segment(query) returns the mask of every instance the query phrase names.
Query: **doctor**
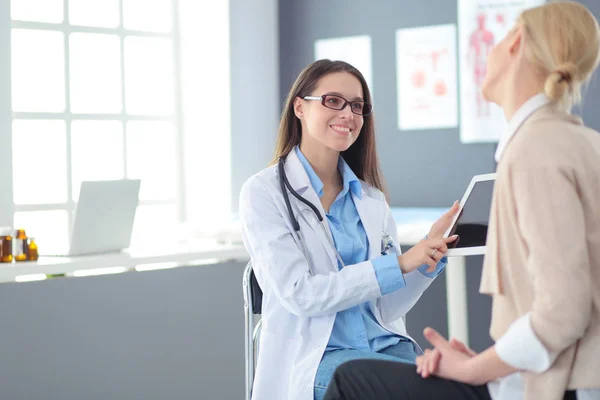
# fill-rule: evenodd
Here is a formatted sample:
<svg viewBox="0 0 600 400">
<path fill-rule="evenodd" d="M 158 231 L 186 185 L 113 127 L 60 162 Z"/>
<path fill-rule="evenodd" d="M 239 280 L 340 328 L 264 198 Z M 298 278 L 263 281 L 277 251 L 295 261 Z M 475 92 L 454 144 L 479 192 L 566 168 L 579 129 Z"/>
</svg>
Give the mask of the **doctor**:
<svg viewBox="0 0 600 400">
<path fill-rule="evenodd" d="M 309 400 L 322 398 L 336 367 L 344 361 L 369 358 L 413 363 L 422 350 L 407 334 L 403 318 L 445 266 L 447 245 L 457 237 L 442 238 L 458 208 L 458 202 L 433 225 L 427 237 L 404 254 L 395 246 L 396 226 L 385 198 L 377 155 L 370 92 L 362 75 L 355 67 L 340 61 L 320 60 L 306 67 L 300 74 L 289 93 L 281 120 L 273 165 L 250 178 L 243 186 L 240 197 L 240 212 L 244 242 L 251 256 L 256 276 L 263 291 L 263 326 L 252 399 L 294 399 Z"/>
</svg>

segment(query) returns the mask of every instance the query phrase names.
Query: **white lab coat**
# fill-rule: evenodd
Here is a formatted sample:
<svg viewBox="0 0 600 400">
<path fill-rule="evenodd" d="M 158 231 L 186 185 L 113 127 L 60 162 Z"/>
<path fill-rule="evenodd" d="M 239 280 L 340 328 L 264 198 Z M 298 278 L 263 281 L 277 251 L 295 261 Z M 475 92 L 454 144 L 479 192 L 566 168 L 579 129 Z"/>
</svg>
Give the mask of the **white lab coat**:
<svg viewBox="0 0 600 400">
<path fill-rule="evenodd" d="M 240 213 L 244 243 L 250 254 L 256 277 L 263 291 L 262 316 L 263 324 L 253 392 L 253 400 L 313 400 L 314 381 L 317 369 L 331 334 L 336 313 L 367 301 L 378 322 L 387 330 L 408 337 L 402 317 L 409 311 L 432 281 L 416 270 L 405 275 L 406 286 L 382 297 L 371 261 L 350 265 L 339 271 L 336 256 L 317 218 L 311 209 L 290 194 L 290 202 L 301 228 L 301 235 L 308 253 L 304 256 L 297 233 L 293 229 L 280 187 L 278 170 L 275 164 L 245 181 L 240 196 Z M 382 235 L 389 234 L 397 244 L 396 225 L 381 191 L 362 182 L 362 198 L 352 196 L 368 238 L 370 260 L 380 257 Z M 332 237 L 323 208 L 295 151 L 291 151 L 286 160 L 285 171 L 291 186 L 301 195 L 316 206 L 325 218 L 326 232 Z"/>
</svg>

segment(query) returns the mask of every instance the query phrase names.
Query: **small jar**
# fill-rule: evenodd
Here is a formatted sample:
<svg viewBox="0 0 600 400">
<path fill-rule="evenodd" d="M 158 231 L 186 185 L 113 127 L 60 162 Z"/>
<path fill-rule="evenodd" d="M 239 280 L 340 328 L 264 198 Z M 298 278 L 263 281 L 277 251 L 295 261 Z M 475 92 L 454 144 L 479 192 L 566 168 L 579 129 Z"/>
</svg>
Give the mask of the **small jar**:
<svg viewBox="0 0 600 400">
<path fill-rule="evenodd" d="M 30 261 L 34 261 L 38 260 L 39 256 L 37 243 L 36 245 L 34 236 L 29 238 L 28 247 L 28 258 Z"/>
<path fill-rule="evenodd" d="M 13 252 L 12 254 L 13 246 L 13 242 L 11 234 L 12 229 L 9 227 L 2 227 L 0 230 L 0 263 L 11 263 L 13 260 Z"/>
<path fill-rule="evenodd" d="M 23 261 L 28 261 L 28 253 L 29 253 L 27 237 L 24 229 L 17 229 L 15 233 L 14 242 L 14 247 L 13 254 L 14 260 L 18 262 Z"/>
</svg>

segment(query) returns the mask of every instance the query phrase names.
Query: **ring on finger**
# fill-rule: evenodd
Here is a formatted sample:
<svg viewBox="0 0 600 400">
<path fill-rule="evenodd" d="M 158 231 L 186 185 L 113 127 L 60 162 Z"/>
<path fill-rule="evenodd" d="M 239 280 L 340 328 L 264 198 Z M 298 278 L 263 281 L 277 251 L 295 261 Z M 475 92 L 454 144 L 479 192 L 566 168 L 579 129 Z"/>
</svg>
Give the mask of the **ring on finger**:
<svg viewBox="0 0 600 400">
<path fill-rule="evenodd" d="M 434 248 L 431 253 L 431 257 L 433 258 L 438 250 L 437 248 Z"/>
</svg>

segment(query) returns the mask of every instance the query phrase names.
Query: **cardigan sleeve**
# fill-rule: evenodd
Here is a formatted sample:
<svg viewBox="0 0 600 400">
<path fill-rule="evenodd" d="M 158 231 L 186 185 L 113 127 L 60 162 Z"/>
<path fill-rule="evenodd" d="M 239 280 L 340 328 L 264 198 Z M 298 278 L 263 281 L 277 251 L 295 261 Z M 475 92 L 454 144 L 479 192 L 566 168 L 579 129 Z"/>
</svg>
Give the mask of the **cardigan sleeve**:
<svg viewBox="0 0 600 400">
<path fill-rule="evenodd" d="M 579 193 L 577 175 L 578 163 L 575 149 L 566 147 L 569 140 L 553 141 L 541 136 L 534 140 L 530 140 L 519 158 L 513 160 L 508 170 L 513 197 L 513 205 L 516 209 L 518 227 L 525 243 L 527 254 L 525 267 L 532 281 L 533 293 L 533 302 L 530 316 L 532 329 L 549 353 L 560 353 L 582 337 L 589 323 L 592 307 L 591 267 L 588 254 L 583 206 Z"/>
</svg>

